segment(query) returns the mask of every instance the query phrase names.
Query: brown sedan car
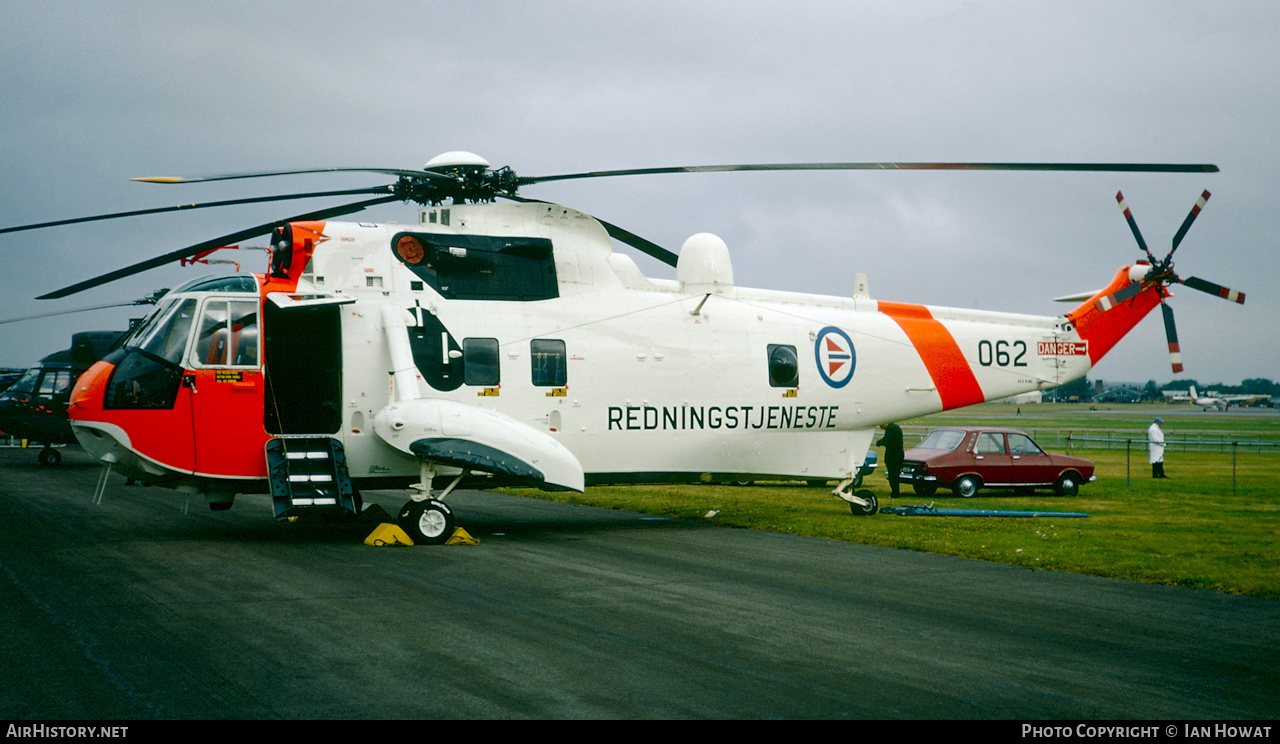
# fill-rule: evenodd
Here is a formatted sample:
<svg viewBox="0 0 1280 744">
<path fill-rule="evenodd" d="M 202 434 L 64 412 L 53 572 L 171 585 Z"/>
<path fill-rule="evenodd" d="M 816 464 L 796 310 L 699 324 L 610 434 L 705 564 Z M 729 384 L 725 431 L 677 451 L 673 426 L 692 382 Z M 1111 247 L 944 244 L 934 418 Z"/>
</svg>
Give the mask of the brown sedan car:
<svg viewBox="0 0 1280 744">
<path fill-rule="evenodd" d="M 932 430 L 918 446 L 905 451 L 900 481 L 910 483 L 917 494 L 932 495 L 940 485 L 949 487 L 959 496 L 970 498 L 982 488 L 1028 489 L 1051 487 L 1058 496 L 1075 496 L 1081 484 L 1095 480 L 1094 464 L 1090 461 L 1070 456 L 1046 453 L 1025 433 L 1017 430 L 986 427 L 957 427 Z"/>
</svg>

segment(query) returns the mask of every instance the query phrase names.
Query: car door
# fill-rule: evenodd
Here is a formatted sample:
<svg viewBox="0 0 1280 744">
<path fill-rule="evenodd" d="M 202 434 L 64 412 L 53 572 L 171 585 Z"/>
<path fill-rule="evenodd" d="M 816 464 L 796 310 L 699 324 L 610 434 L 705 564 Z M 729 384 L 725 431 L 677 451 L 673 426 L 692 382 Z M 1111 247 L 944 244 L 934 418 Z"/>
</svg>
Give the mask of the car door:
<svg viewBox="0 0 1280 744">
<path fill-rule="evenodd" d="M 990 485 L 1009 484 L 1013 476 L 1013 461 L 1006 449 L 1005 434 L 1001 432 L 984 431 L 978 433 L 973 445 L 975 468 L 985 484 Z"/>
<path fill-rule="evenodd" d="M 1044 452 L 1029 436 L 1019 433 L 1008 433 L 1008 444 L 1012 462 L 1014 482 L 1040 485 L 1053 483 L 1057 474 L 1051 457 Z"/>
</svg>

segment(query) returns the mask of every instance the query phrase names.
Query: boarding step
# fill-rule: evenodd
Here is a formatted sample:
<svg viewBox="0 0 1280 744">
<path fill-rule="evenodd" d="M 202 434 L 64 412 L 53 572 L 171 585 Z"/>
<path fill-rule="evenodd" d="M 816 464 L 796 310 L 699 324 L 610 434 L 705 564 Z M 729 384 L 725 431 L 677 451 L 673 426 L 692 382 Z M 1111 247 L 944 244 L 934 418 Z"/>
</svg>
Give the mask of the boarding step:
<svg viewBox="0 0 1280 744">
<path fill-rule="evenodd" d="M 319 510 L 357 513 L 355 494 L 349 475 L 345 453 L 341 442 L 331 437 L 322 435 L 281 435 L 268 441 L 265 448 L 271 491 L 276 517 L 286 517 Z"/>
</svg>

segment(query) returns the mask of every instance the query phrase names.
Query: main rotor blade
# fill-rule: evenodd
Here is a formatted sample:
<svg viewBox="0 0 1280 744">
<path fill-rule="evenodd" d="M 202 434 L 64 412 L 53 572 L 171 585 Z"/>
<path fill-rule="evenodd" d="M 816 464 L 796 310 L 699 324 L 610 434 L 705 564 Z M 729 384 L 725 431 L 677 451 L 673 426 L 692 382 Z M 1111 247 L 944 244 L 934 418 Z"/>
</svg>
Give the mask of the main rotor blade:
<svg viewBox="0 0 1280 744">
<path fill-rule="evenodd" d="M 382 193 L 388 193 L 390 187 L 383 186 L 360 189 L 302 193 L 268 196 L 189 204 L 105 214 L 11 227 L 0 229 L 0 234 L 72 224 L 185 210 L 299 199 L 336 196 L 345 196 Z"/>
<path fill-rule="evenodd" d="M 170 184 L 220 181 L 318 173 L 357 172 L 376 173 L 413 178 L 450 178 L 447 176 L 426 170 L 371 168 L 319 168 L 298 170 L 254 172 L 191 177 L 169 176 L 140 177 L 129 180 L 151 183 Z"/>
<path fill-rule="evenodd" d="M 1126 172 L 1194 173 L 1218 172 L 1219 168 L 1212 164 L 1078 163 L 960 163 L 890 162 L 882 163 L 864 162 L 860 163 L 819 163 L 751 164 L 666 167 L 599 171 L 519 178 L 517 183 L 528 184 L 562 180 L 618 176 L 708 172 L 753 171 L 848 170 L 984 170 Z"/>
<path fill-rule="evenodd" d="M 1209 190 L 1204 190 L 1202 194 L 1195 204 L 1175 235 L 1172 241 L 1172 247 L 1169 256 L 1171 257 L 1173 253 L 1177 248 L 1193 222 L 1205 205 L 1210 195 Z"/>
<path fill-rule="evenodd" d="M 672 267 L 677 267 L 678 255 L 644 238 L 596 217 L 597 221 L 601 223 L 611 237 L 644 253 Z"/>
<path fill-rule="evenodd" d="M 1149 250 L 1142 236 L 1125 198 L 1123 196 L 1122 192 L 1118 191 L 1116 197 L 1128 224 L 1140 248 L 1147 256 L 1153 266 L 1157 263 L 1156 262 Z"/>
<path fill-rule="evenodd" d="M 226 235 L 140 262 L 41 296 L 35 299 L 57 299 L 167 264 L 171 262 L 198 254 L 211 248 L 219 247 L 266 234 L 287 223 L 298 221 L 318 221 L 359 211 L 371 206 L 400 199 L 393 195 L 339 206 L 307 213 L 267 223 Z"/>
<path fill-rule="evenodd" d="M 1182 359 L 1178 342 L 1172 308 L 1162 300 L 1161 305 L 1172 370 L 1175 374 L 1183 372 Z"/>
<path fill-rule="evenodd" d="M 678 255 L 644 238 L 592 215 L 593 219 L 600 223 L 611 237 L 644 253 L 672 267 L 677 267 Z M 548 202 L 505 194 L 503 198 L 522 203 L 534 203 L 549 204 Z"/>
<path fill-rule="evenodd" d="M 1178 279 L 1179 282 L 1191 288 L 1229 300 L 1243 305 L 1245 301 L 1245 294 L 1195 277 L 1189 277 L 1186 279 Z"/>
<path fill-rule="evenodd" d="M 23 321 L 91 311 L 119 307 L 153 304 L 155 300 L 142 299 L 138 300 L 110 303 L 31 315 L 0 320 L 0 324 L 6 324 Z"/>
</svg>

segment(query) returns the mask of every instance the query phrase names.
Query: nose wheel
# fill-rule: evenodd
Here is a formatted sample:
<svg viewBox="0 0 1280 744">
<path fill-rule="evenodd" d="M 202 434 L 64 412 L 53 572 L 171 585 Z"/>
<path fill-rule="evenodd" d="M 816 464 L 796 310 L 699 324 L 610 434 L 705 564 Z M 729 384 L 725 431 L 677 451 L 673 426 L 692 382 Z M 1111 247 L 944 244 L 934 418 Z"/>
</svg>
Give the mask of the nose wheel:
<svg viewBox="0 0 1280 744">
<path fill-rule="evenodd" d="M 50 466 L 55 466 L 61 463 L 62 457 L 59 451 L 51 447 L 45 446 L 38 455 L 38 461 L 41 465 Z"/>
</svg>

